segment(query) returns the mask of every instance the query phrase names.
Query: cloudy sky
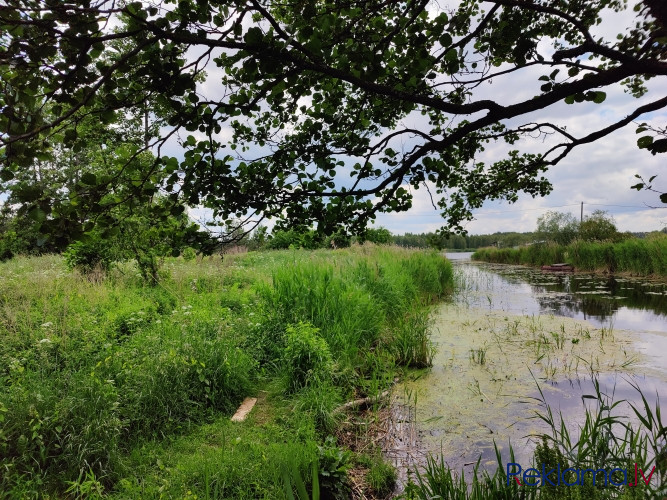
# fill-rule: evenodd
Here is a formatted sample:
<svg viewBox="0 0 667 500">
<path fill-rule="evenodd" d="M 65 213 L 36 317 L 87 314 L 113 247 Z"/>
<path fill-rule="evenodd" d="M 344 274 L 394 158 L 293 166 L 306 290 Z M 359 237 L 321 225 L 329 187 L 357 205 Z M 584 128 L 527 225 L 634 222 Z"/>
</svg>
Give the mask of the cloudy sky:
<svg viewBox="0 0 667 500">
<path fill-rule="evenodd" d="M 560 163 L 546 173 L 553 186 L 553 192 L 544 198 L 533 198 L 528 195 L 521 195 L 518 203 L 488 202 L 475 213 L 475 219 L 465 227 L 472 234 L 481 234 L 499 231 L 531 231 L 536 227 L 536 218 L 550 210 L 569 212 L 579 216 L 584 201 L 584 216 L 595 210 L 604 210 L 613 215 L 621 231 L 650 231 L 667 226 L 667 205 L 660 205 L 658 194 L 630 189 L 637 181 L 635 173 L 648 178 L 653 175 L 658 175 L 654 182 L 654 187 L 667 191 L 667 172 L 665 168 L 665 155 L 653 155 L 637 147 L 636 125 L 630 125 L 594 143 L 576 148 Z M 568 133 L 582 134 L 606 123 L 611 123 L 627 115 L 639 103 L 617 88 L 609 92 L 606 101 L 598 106 L 592 103 L 559 106 L 541 113 L 539 118 L 567 126 Z M 440 227 L 440 219 L 424 189 L 415 192 L 413 207 L 410 211 L 399 214 L 382 214 L 376 223 L 386 227 L 395 233 L 432 231 Z M 491 87 L 496 100 L 513 102 L 515 91 L 512 85 L 502 85 L 494 83 Z M 640 121 L 663 126 L 667 121 L 667 111 L 644 116 Z M 546 150 L 546 144 L 539 140 L 520 143 L 517 147 L 526 151 Z M 488 162 L 499 158 L 505 150 L 498 146 L 487 149 L 483 159 Z"/>
<path fill-rule="evenodd" d="M 597 210 L 605 210 L 614 217 L 620 230 L 635 231 L 659 230 L 667 225 L 667 205 L 661 204 L 656 193 L 632 190 L 630 186 L 637 183 L 636 173 L 646 178 L 658 174 L 653 186 L 667 192 L 666 154 L 654 156 L 637 147 L 636 125 L 632 124 L 592 144 L 574 149 L 564 160 L 545 174 L 553 184 L 553 193 L 543 198 L 533 198 L 528 195 L 521 195 L 518 203 L 488 202 L 475 213 L 475 220 L 467 224 L 466 229 L 472 234 L 492 233 L 498 231 L 531 231 L 535 229 L 537 218 L 550 209 L 579 215 L 582 201 L 585 215 Z M 576 136 L 583 135 L 621 119 L 640 105 L 665 94 L 665 83 L 653 80 L 648 83 L 649 91 L 642 99 L 636 99 L 624 92 L 622 87 L 606 88 L 607 98 L 602 104 L 587 103 L 559 104 L 507 124 L 514 125 L 537 120 L 550 122 L 567 128 L 568 132 Z M 413 208 L 408 212 L 393 214 L 381 214 L 376 221 L 376 226 L 384 226 L 396 234 L 434 231 L 442 226 L 442 218 L 433 207 L 426 189 L 414 191 Z M 551 72 L 542 68 L 528 68 L 508 78 L 498 78 L 478 88 L 472 100 L 491 99 L 503 104 L 519 102 L 539 93 L 539 75 Z M 631 7 L 619 14 L 609 14 L 593 33 L 612 40 L 631 25 L 635 15 Z M 545 152 L 556 138 L 522 140 L 513 147 L 525 152 Z M 500 144 L 490 146 L 479 159 L 488 163 L 501 159 L 508 149 Z M 199 88 L 203 95 L 216 95 L 216 68 L 207 68 L 209 79 Z M 667 121 L 667 110 L 640 117 L 637 122 L 646 122 L 663 127 Z M 409 116 L 402 125 L 426 129 L 426 120 L 420 116 Z M 553 50 L 545 43 L 537 49 L 546 56 Z M 224 140 L 231 137 L 230 129 L 224 129 L 218 138 Z M 440 8 L 434 3 L 431 8 L 435 15 Z M 451 1 L 444 9 L 449 10 L 457 2 Z M 201 209 L 192 212 L 202 215 Z"/>
<path fill-rule="evenodd" d="M 584 201 L 584 216 L 595 210 L 606 210 L 615 218 L 618 228 L 623 231 L 647 231 L 664 228 L 667 224 L 667 206 L 660 203 L 657 194 L 629 189 L 638 182 L 635 173 L 647 178 L 657 174 L 653 187 L 667 191 L 666 155 L 653 155 L 637 147 L 636 125 L 632 124 L 592 144 L 576 148 L 560 163 L 546 173 L 553 186 L 553 192 L 546 197 L 534 199 L 528 195 L 522 195 L 517 203 L 488 202 L 480 209 L 475 211 L 475 219 L 465 227 L 472 234 L 481 234 L 499 231 L 534 231 L 537 217 L 549 210 L 571 212 L 578 217 Z M 620 86 L 606 89 L 607 98 L 602 104 L 584 103 L 569 105 L 562 103 L 529 116 L 524 122 L 533 120 L 548 121 L 566 127 L 567 131 L 575 135 L 583 135 L 625 117 L 638 106 L 663 95 L 667 89 L 665 82 L 652 80 L 648 85 L 649 91 L 645 97 L 638 100 L 625 93 Z M 478 89 L 474 99 L 492 99 L 501 103 L 515 103 L 536 94 L 540 75 L 547 72 L 543 69 L 527 68 L 513 78 L 504 80 L 500 78 Z M 433 209 L 427 193 L 422 190 L 415 192 L 414 207 L 407 213 L 379 216 L 377 223 L 396 233 L 432 231 L 441 226 L 438 213 Z M 628 9 L 620 13 L 607 13 L 602 23 L 594 29 L 593 37 L 602 36 L 611 40 L 631 26 L 635 15 L 631 1 Z M 637 121 L 664 127 L 667 123 L 667 110 L 641 117 Z M 531 152 L 546 151 L 548 142 L 538 141 L 520 142 L 516 147 L 521 150 Z M 505 150 L 499 146 L 488 148 L 482 160 L 489 162 L 499 159 Z M 545 43 L 537 47 L 541 54 L 549 54 L 552 49 Z M 451 7 L 457 2 L 449 1 Z"/>
</svg>

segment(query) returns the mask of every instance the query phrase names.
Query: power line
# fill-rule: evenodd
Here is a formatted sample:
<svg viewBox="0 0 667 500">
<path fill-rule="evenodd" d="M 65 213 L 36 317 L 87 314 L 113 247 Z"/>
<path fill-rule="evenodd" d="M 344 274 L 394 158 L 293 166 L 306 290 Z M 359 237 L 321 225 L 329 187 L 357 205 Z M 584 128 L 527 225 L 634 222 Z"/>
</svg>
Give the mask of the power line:
<svg viewBox="0 0 667 500">
<path fill-rule="evenodd" d="M 644 205 L 623 205 L 603 204 L 587 203 L 587 205 L 596 206 L 616 207 L 629 208 L 637 208 L 645 210 L 651 210 L 656 209 L 667 208 L 667 207 L 655 207 Z"/>
<path fill-rule="evenodd" d="M 568 204 L 570 205 L 565 205 L 535 208 L 515 210 L 496 211 L 490 212 L 473 212 L 473 215 L 486 215 L 491 214 L 514 213 L 534 211 L 547 210 L 557 208 L 561 208 L 574 206 L 578 206 L 578 204 Z M 441 217 L 441 214 L 428 213 L 424 212 L 420 213 L 401 213 L 397 212 L 396 215 L 400 214 L 404 216 L 425 217 L 426 216 Z"/>
</svg>

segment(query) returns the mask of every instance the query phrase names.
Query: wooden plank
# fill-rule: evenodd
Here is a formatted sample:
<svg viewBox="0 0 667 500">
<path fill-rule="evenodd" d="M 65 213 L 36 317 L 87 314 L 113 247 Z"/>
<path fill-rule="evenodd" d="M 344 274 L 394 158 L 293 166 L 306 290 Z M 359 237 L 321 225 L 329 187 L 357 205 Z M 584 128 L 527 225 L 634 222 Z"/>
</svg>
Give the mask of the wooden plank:
<svg viewBox="0 0 667 500">
<path fill-rule="evenodd" d="M 245 420 L 247 416 L 253 408 L 257 401 L 257 398 L 253 398 L 247 397 L 243 401 L 237 410 L 235 414 L 231 417 L 231 421 L 236 422 L 241 422 Z"/>
</svg>

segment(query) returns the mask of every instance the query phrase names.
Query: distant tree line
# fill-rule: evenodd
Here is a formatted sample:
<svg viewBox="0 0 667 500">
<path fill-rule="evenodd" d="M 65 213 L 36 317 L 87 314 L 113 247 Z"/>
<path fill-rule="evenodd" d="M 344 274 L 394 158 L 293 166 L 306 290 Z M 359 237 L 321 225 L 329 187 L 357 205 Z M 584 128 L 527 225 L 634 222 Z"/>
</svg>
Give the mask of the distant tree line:
<svg viewBox="0 0 667 500">
<path fill-rule="evenodd" d="M 535 238 L 534 233 L 530 232 L 526 233 L 510 232 L 497 232 L 492 234 L 478 235 L 452 235 L 447 238 L 435 233 L 406 233 L 403 235 L 392 235 L 393 242 L 397 245 L 403 247 L 426 248 L 430 247 L 434 248 L 453 250 L 461 250 L 474 249 L 488 246 L 511 247 L 526 244 L 533 242 Z"/>
</svg>

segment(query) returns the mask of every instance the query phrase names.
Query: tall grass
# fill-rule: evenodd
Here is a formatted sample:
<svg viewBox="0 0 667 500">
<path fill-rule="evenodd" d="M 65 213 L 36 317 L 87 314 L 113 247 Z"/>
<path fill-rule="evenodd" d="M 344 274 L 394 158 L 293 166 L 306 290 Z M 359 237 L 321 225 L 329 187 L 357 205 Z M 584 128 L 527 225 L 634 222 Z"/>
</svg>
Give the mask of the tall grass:
<svg viewBox="0 0 667 500">
<path fill-rule="evenodd" d="M 574 265 L 577 269 L 587 271 L 626 272 L 642 275 L 656 275 L 663 276 L 667 275 L 667 237 L 647 239 L 628 239 L 617 243 L 605 242 L 587 242 L 578 240 L 567 246 L 557 245 L 552 243 L 532 245 L 515 249 L 506 249 L 486 248 L 477 250 L 471 257 L 475 260 L 499 263 L 531 265 L 547 265 L 559 262 L 566 262 Z"/>
<path fill-rule="evenodd" d="M 94 282 L 65 271 L 61 258 L 17 259 L 0 265 L 0 498 L 60 497 L 94 491 L 126 498 L 185 497 L 191 489 L 201 498 L 214 493 L 222 497 L 281 497 L 281 475 L 270 471 L 296 456 L 302 470 L 312 461 L 315 445 L 335 430 L 338 419 L 334 410 L 350 397 L 381 391 L 392 381 L 395 365 L 420 366 L 429 364 L 431 350 L 427 327 L 428 305 L 452 289 L 451 265 L 439 255 L 365 246 L 342 251 L 299 251 L 269 252 L 195 262 L 172 259 L 164 266 L 169 278 L 156 287 L 145 287 L 132 265 L 120 266 L 104 280 Z M 265 416 L 266 425 L 230 428 L 229 417 L 244 397 L 255 394 L 259 388 L 268 388 L 277 398 L 269 403 L 277 415 Z M 215 449 L 210 449 L 209 434 L 218 436 Z M 214 425 L 208 434 L 198 435 L 199 429 Z M 201 464 L 207 465 L 208 479 L 202 477 Z"/>
</svg>

